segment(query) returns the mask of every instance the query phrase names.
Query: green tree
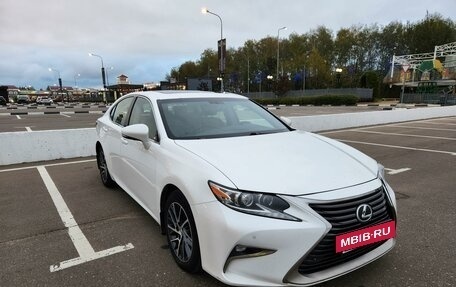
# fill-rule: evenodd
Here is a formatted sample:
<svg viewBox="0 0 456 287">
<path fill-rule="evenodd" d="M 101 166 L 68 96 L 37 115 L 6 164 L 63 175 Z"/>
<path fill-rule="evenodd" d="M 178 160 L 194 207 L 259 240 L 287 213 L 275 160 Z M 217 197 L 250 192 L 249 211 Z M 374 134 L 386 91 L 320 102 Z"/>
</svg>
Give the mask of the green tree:
<svg viewBox="0 0 456 287">
<path fill-rule="evenodd" d="M 217 52 L 211 49 L 206 49 L 201 55 L 200 59 L 198 62 L 199 69 L 202 74 L 198 75 L 199 76 L 204 76 L 211 77 L 218 76 L 219 71 L 218 64 L 218 56 Z"/>
<path fill-rule="evenodd" d="M 408 53 L 414 54 L 430 52 L 434 51 L 435 46 L 451 42 L 456 41 L 456 36 L 455 32 L 456 28 L 455 22 L 450 19 L 445 19 L 439 14 L 427 14 L 424 20 L 419 21 L 417 24 L 411 26 L 408 32 L 409 49 Z"/>
<path fill-rule="evenodd" d="M 373 97 L 375 98 L 379 98 L 380 86 L 380 77 L 376 71 L 371 71 L 364 72 L 363 74 L 360 78 L 359 87 L 364 88 L 368 88 L 373 89 Z"/>
<path fill-rule="evenodd" d="M 279 73 L 283 76 L 276 80 L 277 58 L 277 37 L 270 36 L 257 40 L 248 40 L 240 48 L 228 48 L 226 56 L 225 82 L 227 89 L 238 92 L 253 91 L 259 91 L 260 85 L 264 91 L 267 85 L 266 76 L 271 75 L 275 84 L 274 90 L 281 95 L 292 86 L 293 76 L 302 74 L 306 69 L 306 89 L 334 87 L 336 83 L 335 68 L 342 68 L 341 79 L 341 87 L 366 87 L 373 88 L 375 95 L 381 96 L 391 91 L 381 86 L 379 79 L 387 75 L 391 67 L 392 55 L 399 55 L 432 52 L 435 46 L 456 41 L 456 23 L 450 19 L 445 19 L 439 14 L 428 14 L 424 19 L 415 23 L 392 22 L 383 27 L 376 24 L 362 26 L 360 25 L 339 29 L 333 37 L 333 32 L 324 26 L 320 26 L 303 34 L 291 33 L 287 39 L 280 39 L 280 50 Z M 213 77 L 218 76 L 218 61 L 217 52 L 211 49 L 205 49 L 197 61 L 188 61 L 170 71 L 166 78 L 175 78 L 182 81 L 190 77 Z M 302 76 L 294 84 L 294 88 L 302 86 Z M 261 79 L 261 84 L 257 81 Z"/>
</svg>

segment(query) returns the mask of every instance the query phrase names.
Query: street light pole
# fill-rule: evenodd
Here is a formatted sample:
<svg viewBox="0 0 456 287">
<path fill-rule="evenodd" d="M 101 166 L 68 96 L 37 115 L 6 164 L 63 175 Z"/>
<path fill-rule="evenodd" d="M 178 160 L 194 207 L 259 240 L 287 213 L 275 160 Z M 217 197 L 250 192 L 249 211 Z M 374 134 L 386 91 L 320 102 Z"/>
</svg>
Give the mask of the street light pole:
<svg viewBox="0 0 456 287">
<path fill-rule="evenodd" d="M 111 70 L 111 71 L 115 68 L 112 66 L 106 69 L 105 70 L 107 85 L 108 86 L 110 86 L 109 79 L 109 75 L 108 71 Z"/>
<path fill-rule="evenodd" d="M 341 88 L 341 74 L 343 70 L 341 68 L 337 68 L 335 69 L 337 81 L 336 86 L 337 84 L 337 88 Z"/>
<path fill-rule="evenodd" d="M 280 32 L 281 30 L 285 30 L 288 28 L 284 26 L 284 27 L 279 28 L 277 34 L 277 64 L 276 77 L 277 83 L 279 80 L 279 65 L 280 49 L 280 40 L 279 35 L 280 37 Z"/>
<path fill-rule="evenodd" d="M 59 89 L 60 94 L 64 93 L 63 92 L 62 83 L 61 74 L 60 76 L 60 71 L 53 68 L 49 68 L 49 71 L 52 72 L 57 72 L 58 75 Z"/>
<path fill-rule="evenodd" d="M 90 57 L 91 56 L 98 57 L 101 61 L 101 71 L 102 75 L 103 89 L 103 100 L 106 104 L 106 82 L 105 71 L 104 64 L 102 56 L 92 53 L 88 53 Z"/>
<path fill-rule="evenodd" d="M 303 70 L 303 95 L 305 92 L 305 88 L 306 74 L 306 69 L 304 65 Z"/>
<path fill-rule="evenodd" d="M 268 88 L 271 92 L 271 86 L 270 82 L 273 80 L 273 76 L 272 75 L 268 75 L 267 77 L 268 83 L 267 82 L 268 86 Z"/>
<path fill-rule="evenodd" d="M 75 74 L 74 77 L 75 88 L 77 88 L 77 77 L 80 77 L 82 75 L 79 73 L 77 74 Z"/>
<path fill-rule="evenodd" d="M 202 8 L 201 12 L 204 14 L 210 14 L 215 16 L 219 18 L 221 27 L 220 38 L 220 54 L 219 73 L 219 77 L 221 80 L 221 92 L 224 92 L 223 78 L 224 74 L 224 58 L 223 35 L 223 22 L 221 17 L 217 14 L 210 11 L 206 8 Z"/>
<path fill-rule="evenodd" d="M 249 96 L 250 92 L 250 65 L 249 56 L 247 59 L 247 93 Z"/>
</svg>

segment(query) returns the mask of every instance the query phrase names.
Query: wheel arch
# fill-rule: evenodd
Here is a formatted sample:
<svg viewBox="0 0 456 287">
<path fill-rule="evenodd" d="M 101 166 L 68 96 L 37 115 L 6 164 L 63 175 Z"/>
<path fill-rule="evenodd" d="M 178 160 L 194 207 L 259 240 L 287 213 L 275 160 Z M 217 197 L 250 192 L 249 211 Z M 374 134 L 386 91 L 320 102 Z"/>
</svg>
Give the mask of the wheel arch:
<svg viewBox="0 0 456 287">
<path fill-rule="evenodd" d="M 165 185 L 161 193 L 160 200 L 160 213 L 159 211 L 160 219 L 160 224 L 161 234 L 165 234 L 166 231 L 163 223 L 164 221 L 164 210 L 166 202 L 168 198 L 172 193 L 173 192 L 177 192 L 181 193 L 186 199 L 185 195 L 182 192 L 176 185 L 172 184 L 168 183 L 170 184 Z"/>
<path fill-rule="evenodd" d="M 96 154 L 97 165 L 98 167 L 100 163 L 99 161 L 98 152 L 101 148 L 102 150 L 102 146 L 100 142 L 98 141 L 97 140 L 95 148 Z"/>
</svg>

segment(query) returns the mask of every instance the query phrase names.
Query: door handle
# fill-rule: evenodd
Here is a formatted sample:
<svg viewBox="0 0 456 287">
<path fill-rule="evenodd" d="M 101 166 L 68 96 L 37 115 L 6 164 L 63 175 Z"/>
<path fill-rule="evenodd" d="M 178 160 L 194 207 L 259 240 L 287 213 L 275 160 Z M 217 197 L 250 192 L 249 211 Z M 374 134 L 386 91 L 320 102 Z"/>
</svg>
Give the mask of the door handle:
<svg viewBox="0 0 456 287">
<path fill-rule="evenodd" d="M 102 129 L 103 131 L 108 132 L 109 129 L 107 127 L 103 126 Z"/>
<path fill-rule="evenodd" d="M 123 138 L 121 138 L 121 140 L 122 144 L 127 145 L 129 144 L 127 143 L 129 143 L 127 139 Z"/>
</svg>

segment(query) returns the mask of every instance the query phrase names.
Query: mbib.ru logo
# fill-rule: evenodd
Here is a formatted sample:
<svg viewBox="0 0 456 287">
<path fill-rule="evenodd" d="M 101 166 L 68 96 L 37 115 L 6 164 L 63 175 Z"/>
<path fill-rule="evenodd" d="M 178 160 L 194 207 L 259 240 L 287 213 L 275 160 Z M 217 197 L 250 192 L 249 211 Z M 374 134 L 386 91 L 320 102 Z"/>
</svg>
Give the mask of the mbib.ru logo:
<svg viewBox="0 0 456 287">
<path fill-rule="evenodd" d="M 353 249 L 373 243 L 389 239 L 395 237 L 396 233 L 395 227 L 396 225 L 394 221 L 390 221 L 385 223 L 384 223 L 370 227 L 359 230 L 336 236 L 336 253 L 342 252 Z"/>
</svg>

